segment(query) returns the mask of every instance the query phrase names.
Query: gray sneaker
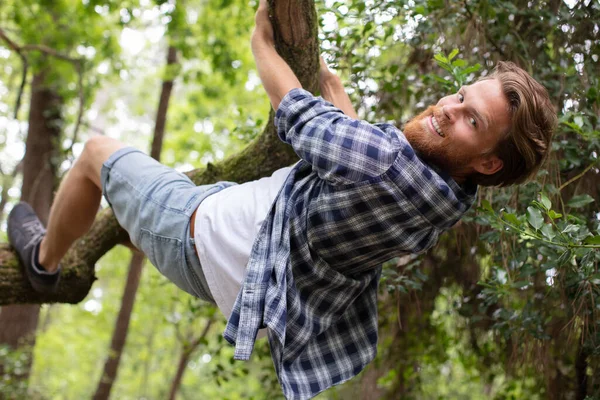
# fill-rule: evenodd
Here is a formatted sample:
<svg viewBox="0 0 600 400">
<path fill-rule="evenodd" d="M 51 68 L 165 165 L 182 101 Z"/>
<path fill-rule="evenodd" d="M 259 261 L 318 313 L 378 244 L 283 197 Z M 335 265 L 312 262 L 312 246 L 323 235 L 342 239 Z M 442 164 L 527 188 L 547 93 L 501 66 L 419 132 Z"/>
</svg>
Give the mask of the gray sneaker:
<svg viewBox="0 0 600 400">
<path fill-rule="evenodd" d="M 52 293 L 56 291 L 60 277 L 60 267 L 55 271 L 51 273 L 47 272 L 39 263 L 39 250 L 42 239 L 47 232 L 34 211 L 28 203 L 21 202 L 13 207 L 8 217 L 8 236 L 10 244 L 15 248 L 29 282 L 36 292 L 43 293 Z"/>
</svg>

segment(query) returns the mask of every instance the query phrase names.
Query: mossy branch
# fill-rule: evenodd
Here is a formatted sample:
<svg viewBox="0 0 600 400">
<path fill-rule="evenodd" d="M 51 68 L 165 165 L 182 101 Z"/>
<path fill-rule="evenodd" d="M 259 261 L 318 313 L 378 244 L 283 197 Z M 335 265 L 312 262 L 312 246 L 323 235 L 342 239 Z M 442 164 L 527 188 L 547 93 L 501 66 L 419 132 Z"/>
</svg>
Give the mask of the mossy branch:
<svg viewBox="0 0 600 400">
<path fill-rule="evenodd" d="M 119 226 L 110 209 L 106 209 L 99 213 L 90 231 L 71 248 L 62 262 L 63 269 L 61 282 L 57 292 L 51 295 L 42 295 L 35 292 L 26 280 L 13 250 L 7 244 L 0 244 L 0 305 L 23 303 L 77 303 L 84 299 L 96 278 L 94 268 L 98 259 L 115 246 L 127 240 L 127 233 Z M 318 23 L 314 3 L 307 0 L 277 0 L 271 5 L 277 50 L 288 63 L 296 74 L 305 89 L 313 92 L 318 88 L 319 56 L 319 46 L 317 36 Z M 206 168 L 191 171 L 187 174 L 195 184 L 200 185 L 224 180 L 242 183 L 270 175 L 275 170 L 292 164 L 298 159 L 289 146 L 281 142 L 277 137 L 273 123 L 274 112 L 271 110 L 268 123 L 263 132 L 241 152 L 221 162 L 207 165 Z"/>
</svg>

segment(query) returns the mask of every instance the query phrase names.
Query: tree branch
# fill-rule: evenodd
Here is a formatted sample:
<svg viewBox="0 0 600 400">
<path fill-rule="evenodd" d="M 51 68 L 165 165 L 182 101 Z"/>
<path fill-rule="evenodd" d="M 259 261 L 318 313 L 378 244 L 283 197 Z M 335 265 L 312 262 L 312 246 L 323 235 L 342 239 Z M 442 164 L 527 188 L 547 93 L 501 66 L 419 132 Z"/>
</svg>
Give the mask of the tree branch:
<svg viewBox="0 0 600 400">
<path fill-rule="evenodd" d="M 19 111 L 26 82 L 28 69 L 28 62 L 21 48 L 7 36 L 5 32 L 0 28 L 0 37 L 9 47 L 11 49 L 17 53 L 21 59 L 23 65 L 23 69 L 21 82 L 18 93 L 16 99 L 15 107 L 14 112 L 14 119 L 17 119 Z"/>
<path fill-rule="evenodd" d="M 79 107 L 71 144 L 65 153 L 69 154 L 72 150 L 73 146 L 77 141 L 78 133 L 82 120 L 85 100 L 83 86 L 83 74 L 84 58 L 76 58 L 68 56 L 44 45 L 31 44 L 20 46 L 8 37 L 4 31 L 0 27 L 0 38 L 4 40 L 12 50 L 18 54 L 22 60 L 23 64 L 23 70 L 22 79 L 15 106 L 14 118 L 17 118 L 26 81 L 28 66 L 28 62 L 24 52 L 33 51 L 38 51 L 50 56 L 72 63 L 78 74 L 78 95 Z"/>
<path fill-rule="evenodd" d="M 125 241 L 128 237 L 127 233 L 119 226 L 110 209 L 106 209 L 99 213 L 90 231 L 73 246 L 62 261 L 62 278 L 57 292 L 50 295 L 35 293 L 24 277 L 14 252 L 8 245 L 0 245 L 0 305 L 19 303 L 49 303 L 53 302 L 76 303 L 82 300 L 88 293 L 95 278 L 94 265 L 99 258 L 116 245 Z M 313 0 L 278 0 L 273 6 L 274 28 L 277 33 L 276 40 L 277 50 L 290 65 L 305 89 L 314 92 L 318 89 L 319 55 L 319 46 L 317 36 L 318 21 Z M 216 164 L 209 164 L 203 169 L 191 171 L 187 174 L 195 184 L 200 185 L 224 180 L 242 183 L 270 175 L 276 170 L 294 163 L 298 159 L 289 146 L 280 141 L 277 137 L 273 120 L 274 114 L 271 109 L 268 123 L 263 133 L 238 154 Z M 289 13 L 293 9 L 300 9 L 302 13 Z M 289 41 L 284 38 L 293 38 Z"/>
<path fill-rule="evenodd" d="M 482 29 L 485 37 L 492 45 L 501 56 L 501 57 L 505 59 L 508 57 L 505 53 L 495 41 L 491 36 L 488 31 L 484 26 Z M 478 25 L 468 5 L 468 0 L 465 0 L 463 3 L 466 12 L 469 18 L 469 20 L 473 20 L 477 26 Z"/>
</svg>

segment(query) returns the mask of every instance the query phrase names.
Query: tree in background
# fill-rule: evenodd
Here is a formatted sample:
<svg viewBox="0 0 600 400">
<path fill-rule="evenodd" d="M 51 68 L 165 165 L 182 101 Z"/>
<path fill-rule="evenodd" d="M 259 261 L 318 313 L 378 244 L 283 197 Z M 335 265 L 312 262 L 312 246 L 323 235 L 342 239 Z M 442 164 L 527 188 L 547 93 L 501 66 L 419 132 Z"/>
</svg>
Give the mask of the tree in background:
<svg viewBox="0 0 600 400">
<path fill-rule="evenodd" d="M 597 75 L 599 50 L 599 5 L 593 1 L 461 1 L 418 0 L 389 2 L 333 1 L 321 5 L 322 45 L 350 84 L 349 89 L 362 116 L 371 121 L 394 119 L 398 124 L 441 96 L 489 71 L 498 59 L 513 60 L 528 70 L 550 90 L 562 121 L 554 143 L 554 157 L 535 182 L 520 188 L 480 192 L 479 210 L 439 241 L 439 245 L 422 258 L 397 260 L 386 266 L 380 305 L 380 346 L 378 359 L 358 378 L 320 396 L 387 398 L 582 398 L 599 394 L 598 293 L 598 200 L 599 86 Z M 101 216 L 87 239 L 98 246 L 94 251 L 71 253 L 67 290 L 52 298 L 37 298 L 24 286 L 11 253 L 0 252 L 3 268 L 0 278 L 0 302 L 31 301 L 78 301 L 88 292 L 93 275 L 91 266 L 104 251 L 121 240 L 111 219 Z M 275 8 L 278 49 L 296 69 L 309 77 L 304 84 L 314 88 L 317 60 L 316 30 L 310 4 L 276 1 Z M 288 155 L 270 147 L 275 141 L 271 125 L 243 154 L 191 175 L 200 183 L 223 179 L 243 181 L 264 175 Z M 210 62 L 225 69 L 232 61 L 229 52 L 244 43 L 230 43 L 207 28 L 193 37 L 214 48 Z M 204 81 L 202 96 L 216 96 L 221 83 L 218 78 Z M 246 381 L 248 375 L 218 364 L 224 370 L 214 376 Z M 233 38 L 239 37 L 236 26 L 215 18 Z M 207 349 L 227 357 L 227 350 L 209 342 Z M 219 5 L 232 10 L 245 6 L 229 0 Z M 178 142 L 193 147 L 194 141 L 176 134 Z M 187 123 L 177 115 L 172 120 L 176 127 Z M 208 106 L 197 100 L 195 108 Z M 282 19 L 285 15 L 300 27 Z M 311 23 L 302 26 L 304 17 Z"/>
<path fill-rule="evenodd" d="M 547 88 L 555 102 L 561 123 L 554 139 L 552 158 L 534 183 L 516 188 L 480 191 L 479 210 L 439 241 L 437 248 L 408 266 L 391 264 L 384 282 L 390 294 L 382 305 L 383 344 L 378 361 L 364 376 L 364 386 L 383 388 L 374 398 L 418 397 L 424 394 L 441 395 L 440 381 L 449 386 L 447 396 L 467 396 L 471 388 L 461 380 L 459 385 L 451 384 L 455 377 L 444 366 L 453 359 L 463 377 L 477 379 L 488 397 L 582 398 L 600 393 L 598 279 L 599 242 L 597 207 L 598 191 L 599 102 L 598 59 L 600 52 L 599 3 L 591 1 L 465 1 L 449 3 L 441 1 L 385 2 L 369 8 L 359 2 L 335 2 L 320 14 L 337 25 L 324 31 L 323 42 L 350 80 L 357 104 L 369 119 L 392 119 L 399 123 L 438 98 L 490 71 L 498 60 L 512 60 L 527 70 Z M 428 385 L 437 368 L 447 372 Z"/>
<path fill-rule="evenodd" d="M 96 23 L 99 29 L 107 21 L 84 7 L 71 8 L 70 2 L 56 2 L 45 4 L 34 2 L 10 2 L 3 2 L 1 15 L 0 38 L 5 46 L 18 56 L 21 62 L 21 83 L 15 96 L 14 119 L 18 121 L 20 105 L 29 79 L 30 94 L 29 115 L 27 127 L 25 156 L 6 183 L 10 184 L 15 174 L 22 173 L 21 200 L 26 201 L 35 209 L 42 221 L 46 222 L 53 196 L 57 173 L 64 156 L 61 144 L 67 138 L 64 130 L 69 116 L 65 109 L 65 103 L 74 98 L 78 98 L 78 107 L 74 119 L 71 143 L 76 142 L 86 99 L 86 91 L 83 86 L 85 70 L 92 67 L 97 58 L 76 53 L 78 46 L 89 46 L 103 41 L 105 49 L 97 54 L 99 58 L 118 51 L 112 42 L 103 37 L 102 32 L 93 32 L 83 29 L 83 22 L 76 26 L 71 25 L 72 20 L 84 19 L 89 23 Z M 16 370 L 4 372 L 21 387 L 26 387 L 31 361 L 31 348 L 34 344 L 40 306 L 23 304 L 3 307 L 0 312 L 0 344 L 16 348 L 23 346 L 24 366 Z M 61 28 L 54 30 L 40 30 L 36 28 L 38 23 Z M 8 188 L 3 187 L 2 212 L 7 202 Z M 0 359 L 0 372 L 5 369 Z"/>
</svg>

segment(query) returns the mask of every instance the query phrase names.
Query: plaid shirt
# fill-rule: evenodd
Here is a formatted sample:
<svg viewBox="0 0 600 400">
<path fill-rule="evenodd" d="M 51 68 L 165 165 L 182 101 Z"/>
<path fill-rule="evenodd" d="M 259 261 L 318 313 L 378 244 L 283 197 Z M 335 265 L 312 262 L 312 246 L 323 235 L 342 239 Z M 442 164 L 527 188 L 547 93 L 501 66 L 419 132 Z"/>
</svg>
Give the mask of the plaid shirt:
<svg viewBox="0 0 600 400">
<path fill-rule="evenodd" d="M 448 176 L 422 162 L 401 131 L 389 124 L 372 124 L 347 117 L 340 109 L 302 89 L 294 89 L 285 96 L 278 109 L 275 121 L 280 138 L 291 145 L 302 160 L 293 169 L 276 199 L 254 243 L 245 278 L 224 333 L 226 340 L 235 345 L 234 359 L 247 360 L 251 356 L 258 328 L 267 327 L 272 357 L 284 395 L 290 399 L 307 399 L 330 387 L 354 377 L 375 357 L 377 342 L 377 291 L 382 263 L 400 254 L 424 252 L 435 244 L 440 233 L 454 225 L 473 203 L 477 186 L 466 184 L 464 189 Z"/>
</svg>

